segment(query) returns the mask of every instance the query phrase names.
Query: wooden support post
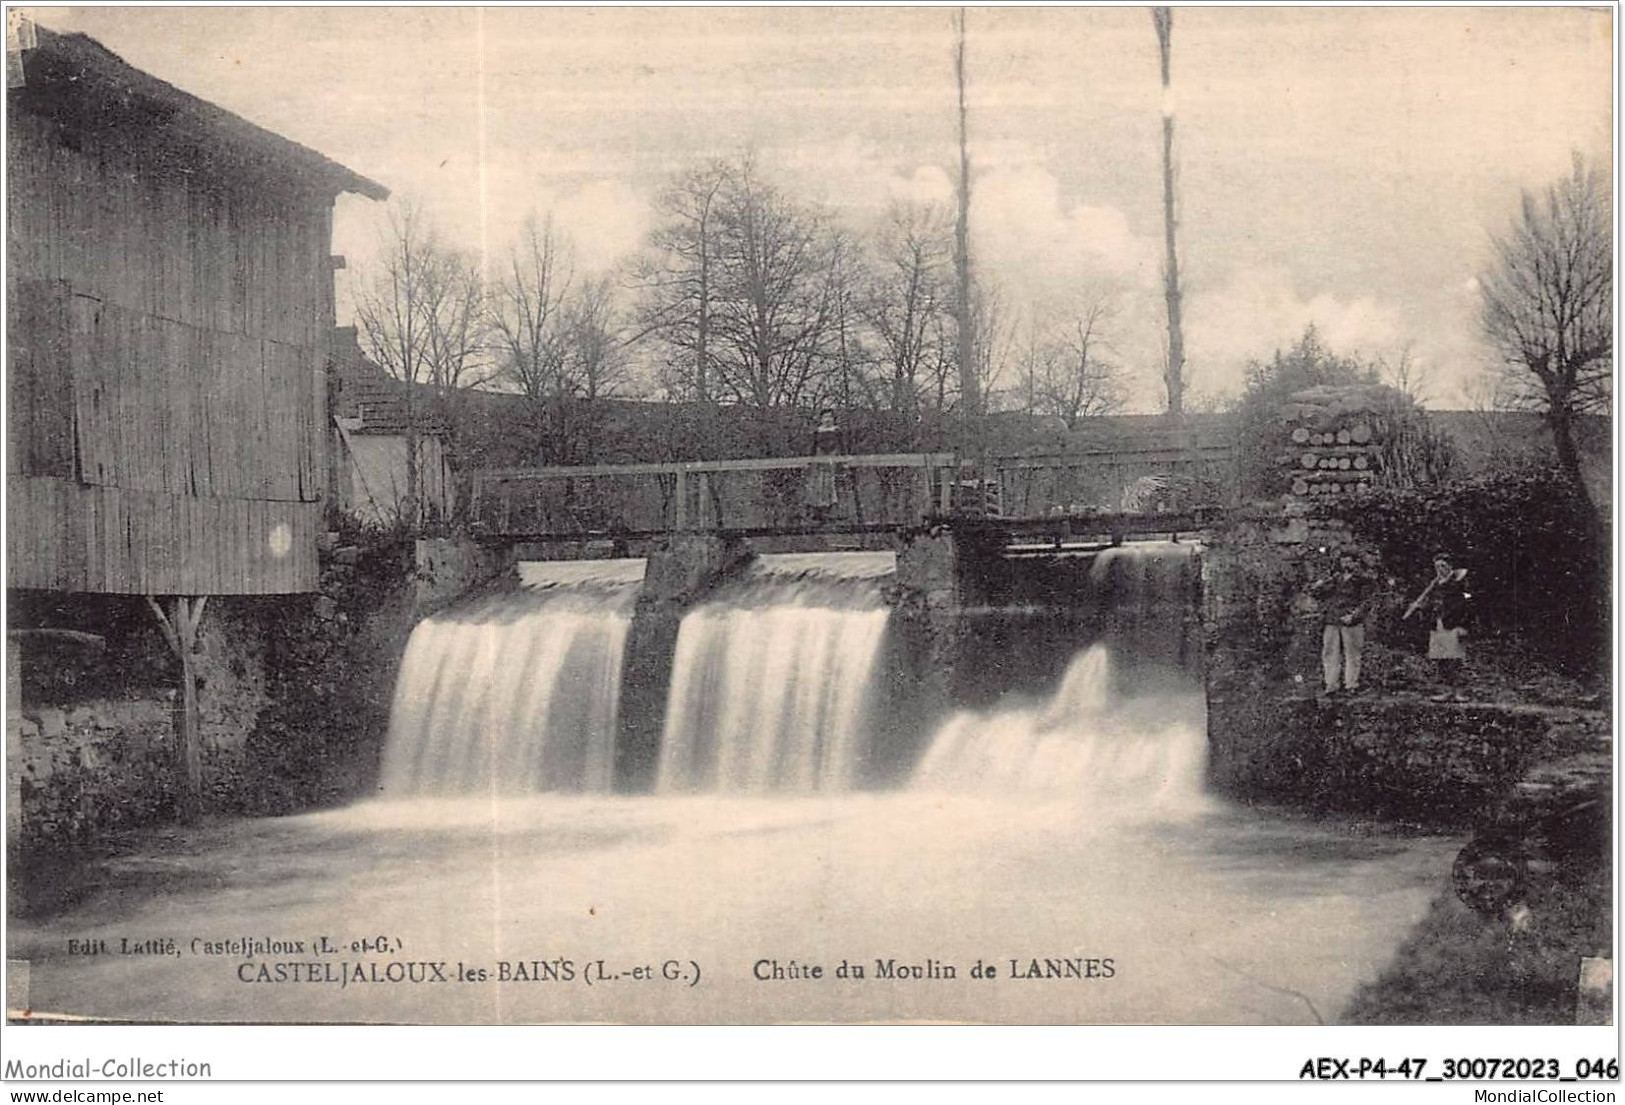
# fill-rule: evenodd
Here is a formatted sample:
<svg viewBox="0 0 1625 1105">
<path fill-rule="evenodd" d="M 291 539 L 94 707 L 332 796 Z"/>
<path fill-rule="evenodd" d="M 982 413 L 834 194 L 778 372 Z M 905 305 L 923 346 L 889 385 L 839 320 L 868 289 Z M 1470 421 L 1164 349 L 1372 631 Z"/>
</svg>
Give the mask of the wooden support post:
<svg viewBox="0 0 1625 1105">
<path fill-rule="evenodd" d="M 202 802 L 201 740 L 195 659 L 200 625 L 208 597 L 172 596 L 167 613 L 154 597 L 148 596 L 147 600 L 169 645 L 181 663 L 181 703 L 176 715 L 175 761 L 180 819 L 186 823 L 196 822 L 200 814 Z"/>
</svg>

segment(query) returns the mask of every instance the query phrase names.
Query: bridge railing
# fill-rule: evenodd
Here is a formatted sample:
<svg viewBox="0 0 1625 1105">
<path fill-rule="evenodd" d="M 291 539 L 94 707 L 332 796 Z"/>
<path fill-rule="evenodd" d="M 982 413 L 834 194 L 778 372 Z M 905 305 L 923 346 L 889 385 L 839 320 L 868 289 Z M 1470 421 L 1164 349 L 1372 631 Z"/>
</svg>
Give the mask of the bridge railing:
<svg viewBox="0 0 1625 1105">
<path fill-rule="evenodd" d="M 1197 449 L 1142 449 L 987 459 L 984 469 L 951 453 L 852 455 L 536 468 L 484 469 L 463 473 L 461 496 L 474 531 L 496 537 L 565 538 L 610 534 L 635 538 L 674 532 L 856 532 L 906 528 L 936 516 L 958 513 L 1037 518 L 1078 510 L 1120 510 L 1124 487 L 1150 473 L 1201 475 L 1226 471 L 1230 449 L 1209 447 Z"/>
</svg>

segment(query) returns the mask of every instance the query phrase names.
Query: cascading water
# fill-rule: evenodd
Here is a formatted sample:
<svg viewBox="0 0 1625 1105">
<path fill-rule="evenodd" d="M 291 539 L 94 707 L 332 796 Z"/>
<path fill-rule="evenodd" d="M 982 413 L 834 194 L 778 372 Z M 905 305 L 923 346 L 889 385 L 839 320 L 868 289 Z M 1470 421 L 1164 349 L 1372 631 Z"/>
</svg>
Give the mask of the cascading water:
<svg viewBox="0 0 1625 1105">
<path fill-rule="evenodd" d="M 1205 759 L 1205 735 L 1201 725 L 1200 702 L 1192 695 L 1121 698 L 1112 693 L 1112 665 L 1107 647 L 1096 644 L 1074 659 L 1057 694 L 1043 706 L 954 715 L 936 734 L 915 775 L 915 787 L 970 792 L 1047 794 L 1097 805 L 1120 803 L 1165 810 L 1197 805 Z"/>
<path fill-rule="evenodd" d="M 415 795 L 522 794 L 551 790 L 604 791 L 611 789 L 624 647 L 644 565 L 643 560 L 522 564 L 520 587 L 423 620 L 412 633 L 399 673 L 382 773 L 382 790 L 389 798 Z"/>
<path fill-rule="evenodd" d="M 865 752 L 865 720 L 888 617 L 877 580 L 895 567 L 889 553 L 762 556 L 746 578 L 685 615 L 677 638 L 656 787 L 663 791 L 842 790 L 859 781 Z"/>
<path fill-rule="evenodd" d="M 968 666 L 987 678 L 921 758 L 883 722 L 907 715 L 906 682 L 865 709 L 884 655 L 911 656 L 907 622 L 889 644 L 881 581 L 844 558 L 770 559 L 688 616 L 679 643 L 660 793 L 628 799 L 608 794 L 620 661 L 642 564 L 550 564 L 526 570 L 525 585 L 434 617 L 419 627 L 404 662 L 384 776 L 390 800 L 275 819 L 222 820 L 114 859 L 106 877 L 129 892 L 87 895 L 48 922 L 14 917 L 6 954 L 31 962 L 31 1008 L 114 1020 L 211 1022 L 504 1023 L 838 1021 L 1251 1024 L 1302 1021 L 1341 1008 L 1421 921 L 1460 842 L 1341 833 L 1335 825 L 1193 802 L 1200 770 L 1202 701 L 1174 639 L 1191 606 L 1179 549 L 1136 549 L 1019 566 L 964 642 L 996 633 Z M 226 986 L 211 956 L 63 956 L 64 936 L 113 943 L 130 933 L 331 933 L 335 917 L 377 927 L 423 958 L 487 967 L 493 977 L 459 986 Z M 645 988 L 533 984 L 538 960 L 599 955 L 624 966 L 666 956 L 704 966 L 706 983 Z M 958 963 L 958 979 L 845 985 L 762 984 L 759 956 L 794 955 L 800 964 Z M 1039 962 L 1108 956 L 1118 965 L 1111 981 L 1033 984 Z M 877 762 L 915 768 L 911 784 L 863 794 L 835 789 L 874 781 Z M 965 972 L 983 956 L 1007 973 L 974 982 Z M 129 870 L 162 872 L 143 894 Z"/>
<path fill-rule="evenodd" d="M 1092 805 L 1164 810 L 1198 807 L 1206 752 L 1202 697 L 1190 667 L 1190 649 L 1181 623 L 1188 605 L 1194 560 L 1189 546 L 1154 544 L 1108 549 L 1090 558 L 1082 585 L 1095 621 L 1094 643 L 1072 657 L 1056 691 L 1042 703 L 1002 704 L 990 710 L 957 712 L 939 729 L 918 765 L 913 780 L 915 788 L 977 793 L 1048 794 Z"/>
</svg>

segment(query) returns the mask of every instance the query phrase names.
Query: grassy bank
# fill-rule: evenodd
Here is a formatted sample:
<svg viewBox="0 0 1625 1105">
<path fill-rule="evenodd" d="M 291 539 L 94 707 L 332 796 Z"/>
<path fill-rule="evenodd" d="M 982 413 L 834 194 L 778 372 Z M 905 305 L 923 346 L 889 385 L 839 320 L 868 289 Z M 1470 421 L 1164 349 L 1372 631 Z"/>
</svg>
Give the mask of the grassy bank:
<svg viewBox="0 0 1625 1105">
<path fill-rule="evenodd" d="M 1461 902 L 1447 883 L 1386 972 L 1357 991 L 1342 1019 L 1348 1023 L 1374 1024 L 1574 1024 L 1580 958 L 1612 954 L 1612 878 L 1606 858 L 1602 863 L 1574 865 L 1532 882 L 1526 899 L 1527 917 L 1483 917 Z"/>
</svg>

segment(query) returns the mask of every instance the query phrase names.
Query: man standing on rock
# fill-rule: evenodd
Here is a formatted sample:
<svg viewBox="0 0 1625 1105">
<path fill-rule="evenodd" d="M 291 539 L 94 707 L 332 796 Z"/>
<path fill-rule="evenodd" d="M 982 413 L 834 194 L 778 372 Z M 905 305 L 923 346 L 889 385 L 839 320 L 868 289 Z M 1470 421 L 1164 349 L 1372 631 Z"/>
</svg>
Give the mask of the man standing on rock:
<svg viewBox="0 0 1625 1105">
<path fill-rule="evenodd" d="M 1359 691 L 1366 616 L 1375 588 L 1375 580 L 1356 557 L 1345 553 L 1339 556 L 1336 569 L 1310 585 L 1309 592 L 1320 608 L 1323 627 L 1321 658 L 1324 690 L 1329 695 L 1341 692 L 1353 694 Z"/>
</svg>

